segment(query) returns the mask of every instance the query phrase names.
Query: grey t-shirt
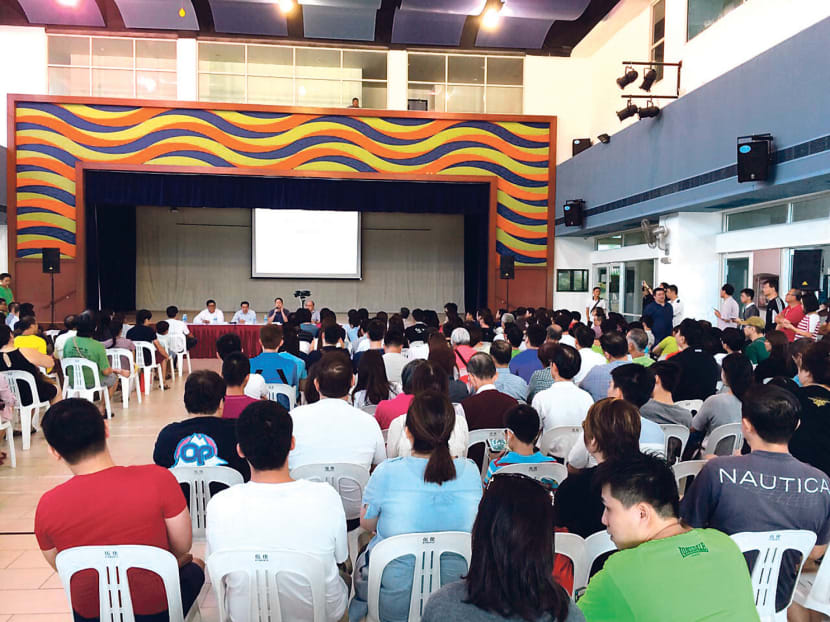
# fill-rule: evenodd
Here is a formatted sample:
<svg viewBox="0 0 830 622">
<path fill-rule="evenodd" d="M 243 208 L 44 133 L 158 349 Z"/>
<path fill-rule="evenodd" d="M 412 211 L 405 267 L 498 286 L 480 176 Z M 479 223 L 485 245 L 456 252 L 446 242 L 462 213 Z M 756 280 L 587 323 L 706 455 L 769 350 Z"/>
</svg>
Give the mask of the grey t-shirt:
<svg viewBox="0 0 830 622">
<path fill-rule="evenodd" d="M 651 399 L 639 409 L 641 416 L 658 424 L 678 424 L 687 427 L 691 427 L 692 423 L 692 415 L 690 411 L 680 406 L 673 404 L 665 404 Z"/>
<path fill-rule="evenodd" d="M 523 622 L 523 618 L 517 617 L 506 618 L 495 613 L 481 609 L 473 604 L 463 602 L 467 597 L 466 585 L 464 581 L 456 581 L 445 586 L 431 595 L 425 606 L 421 622 Z M 565 619 L 556 621 L 549 615 L 538 618 L 536 622 L 585 622 L 585 618 L 579 609 L 573 603 L 569 602 L 568 614 Z"/>
<path fill-rule="evenodd" d="M 692 426 L 695 430 L 703 432 L 707 435 L 714 429 L 723 425 L 741 422 L 741 401 L 730 392 L 725 392 L 713 395 L 707 398 L 692 421 Z"/>
</svg>

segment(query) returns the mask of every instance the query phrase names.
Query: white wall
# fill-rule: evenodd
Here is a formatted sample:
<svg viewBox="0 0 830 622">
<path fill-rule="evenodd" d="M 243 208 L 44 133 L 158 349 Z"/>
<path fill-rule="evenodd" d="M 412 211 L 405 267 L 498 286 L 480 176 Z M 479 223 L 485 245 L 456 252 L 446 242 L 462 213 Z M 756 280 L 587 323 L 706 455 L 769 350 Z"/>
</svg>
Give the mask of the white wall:
<svg viewBox="0 0 830 622">
<path fill-rule="evenodd" d="M 7 95 L 11 93 L 34 94 L 47 94 L 47 49 L 45 29 L 36 27 L 24 27 L 0 26 L 0 57 L 3 61 L 0 65 L 0 118 L 2 127 L 0 131 L 0 144 L 8 146 L 6 117 L 7 107 Z"/>
<path fill-rule="evenodd" d="M 584 269 L 590 271 L 591 267 L 590 257 L 593 246 L 593 240 L 575 237 L 557 238 L 555 242 L 554 263 L 555 269 Z M 554 270 L 554 285 L 553 308 L 557 309 L 562 308 L 584 312 L 583 307 L 590 294 L 583 292 L 579 293 L 563 292 L 556 291 L 557 283 L 556 273 Z"/>
<path fill-rule="evenodd" d="M 390 50 L 387 55 L 387 108 L 391 110 L 407 110 L 407 92 L 408 55 L 405 50 Z"/>
</svg>

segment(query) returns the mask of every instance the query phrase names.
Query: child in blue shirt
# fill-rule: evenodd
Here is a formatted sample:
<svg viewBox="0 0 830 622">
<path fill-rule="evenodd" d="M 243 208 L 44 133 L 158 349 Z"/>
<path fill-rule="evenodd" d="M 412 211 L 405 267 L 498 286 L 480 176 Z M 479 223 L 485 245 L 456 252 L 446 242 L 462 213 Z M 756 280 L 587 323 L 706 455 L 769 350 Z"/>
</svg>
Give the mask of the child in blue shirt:
<svg viewBox="0 0 830 622">
<path fill-rule="evenodd" d="M 506 439 L 508 450 L 505 454 L 491 461 L 486 474 L 485 483 L 489 480 L 498 469 L 513 464 L 538 463 L 555 461 L 553 457 L 545 456 L 536 449 L 535 444 L 541 432 L 540 418 L 536 410 L 531 406 L 524 404 L 519 404 L 507 412 L 505 417 Z"/>
</svg>

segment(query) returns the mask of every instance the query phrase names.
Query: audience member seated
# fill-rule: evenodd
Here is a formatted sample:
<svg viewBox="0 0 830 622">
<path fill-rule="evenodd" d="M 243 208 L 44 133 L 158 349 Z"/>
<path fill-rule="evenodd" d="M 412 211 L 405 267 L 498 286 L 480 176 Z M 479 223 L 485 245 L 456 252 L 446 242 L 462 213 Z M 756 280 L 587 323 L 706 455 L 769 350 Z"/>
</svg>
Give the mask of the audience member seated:
<svg viewBox="0 0 830 622">
<path fill-rule="evenodd" d="M 593 331 L 583 324 L 579 323 L 574 326 L 572 330 L 575 339 L 576 345 L 581 361 L 579 371 L 573 380 L 578 386 L 593 368 L 599 365 L 603 365 L 607 362 L 603 354 L 593 350 L 595 338 Z"/>
<path fill-rule="evenodd" d="M 458 372 L 460 381 L 466 383 L 468 378 L 467 366 L 471 358 L 476 352 L 471 344 L 471 338 L 469 330 L 464 327 L 460 327 L 453 330 L 450 337 L 450 344 L 453 350 L 455 358 L 455 362 Z"/>
<path fill-rule="evenodd" d="M 605 398 L 592 405 L 582 424 L 584 432 L 583 441 L 594 462 L 601 464 L 608 460 L 624 459 L 639 452 L 639 439 L 641 431 L 641 419 L 636 407 L 628 401 L 614 398 Z M 604 529 L 602 521 L 603 507 L 600 491 L 592 484 L 597 466 L 591 466 L 579 472 L 570 474 L 558 487 L 554 500 L 556 527 L 563 528 L 584 538 Z"/>
<path fill-rule="evenodd" d="M 552 457 L 544 455 L 537 450 L 536 443 L 541 433 L 539 416 L 534 408 L 525 404 L 520 404 L 507 411 L 505 418 L 505 437 L 508 450 L 495 460 L 490 461 L 486 474 L 486 482 L 489 482 L 495 472 L 503 467 L 515 464 L 533 464 L 556 461 Z"/>
<path fill-rule="evenodd" d="M 386 334 L 384 341 L 384 349 L 383 360 L 388 380 L 393 383 L 400 383 L 402 369 L 408 363 L 408 359 L 401 353 L 405 342 L 405 338 L 403 332 L 396 329 L 390 329 Z"/>
<path fill-rule="evenodd" d="M 39 335 L 39 329 L 35 318 L 31 317 L 24 317 L 17 324 L 14 331 L 17 336 L 14 339 L 14 344 L 16 348 L 22 348 L 34 350 L 44 355 L 47 355 L 47 344 L 45 339 Z"/>
<path fill-rule="evenodd" d="M 375 318 L 368 323 L 367 334 L 368 339 L 363 343 L 359 344 L 358 349 L 352 357 L 354 371 L 356 372 L 359 367 L 360 358 L 365 351 L 372 350 L 377 350 L 383 353 L 383 342 L 386 332 L 386 323 Z"/>
<path fill-rule="evenodd" d="M 744 353 L 753 365 L 757 365 L 761 362 L 766 360 L 770 355 L 769 351 L 766 346 L 765 333 L 765 323 L 764 319 L 758 316 L 750 316 L 744 323 L 744 333 L 749 342 L 744 349 Z"/>
<path fill-rule="evenodd" d="M 220 406 L 225 395 L 226 386 L 224 381 L 216 372 L 205 370 L 196 370 L 186 378 L 184 393 L 184 406 L 190 418 L 169 424 L 161 430 L 156 440 L 153 456 L 154 463 L 167 468 L 174 467 L 227 466 L 240 472 L 246 481 L 251 477 L 247 462 L 239 456 L 236 450 L 237 442 L 234 420 L 221 418 Z"/>
<path fill-rule="evenodd" d="M 397 394 L 387 377 L 383 357 L 379 351 L 368 351 L 361 357 L 358 370 L 357 379 L 352 396 L 352 403 L 357 409 L 366 406 L 377 405 L 386 400 L 392 400 Z M 385 429 L 380 420 L 382 430 Z"/>
<path fill-rule="evenodd" d="M 488 343 L 492 343 L 495 337 L 495 332 L 494 327 L 496 323 L 491 310 L 488 307 L 477 311 L 477 320 L 482 332 L 481 341 Z"/>
<path fill-rule="evenodd" d="M 671 358 L 681 369 L 681 375 L 673 395 L 675 401 L 698 399 L 704 400 L 715 393 L 718 376 L 718 367 L 713 355 L 703 350 L 703 330 L 697 321 L 687 318 L 678 325 L 676 339 L 680 352 Z"/>
<path fill-rule="evenodd" d="M 728 354 L 737 353 L 742 353 L 746 340 L 743 331 L 737 328 L 725 328 L 721 333 L 721 344 L 725 353 L 715 355 L 715 359 L 718 365 L 722 365 L 722 361 Z"/>
<path fill-rule="evenodd" d="M 52 406 L 42 419 L 42 428 L 52 456 L 68 465 L 73 477 L 43 495 L 38 504 L 34 521 L 35 534 L 46 561 L 54 568 L 57 554 L 67 549 L 84 546 L 145 545 L 167 550 L 178 559 L 183 611 L 189 611 L 204 582 L 204 563 L 189 553 L 192 541 L 191 521 L 184 496 L 174 476 L 166 470 L 154 465 L 116 466 L 107 447 L 108 428 L 96 407 L 87 400 L 72 398 Z M 129 576 L 134 611 L 141 622 L 160 622 L 167 619 L 167 601 L 159 578 L 151 572 L 131 569 Z M 72 582 L 72 608 L 75 622 L 98 620 L 99 612 L 97 572 L 85 569 L 74 576 Z"/>
<path fill-rule="evenodd" d="M 637 328 L 629 330 L 626 336 L 628 347 L 628 352 L 631 358 L 631 362 L 639 364 L 649 368 L 655 361 L 645 353 L 648 346 L 648 338 L 644 330 Z"/>
<path fill-rule="evenodd" d="M 609 557 L 602 570 L 593 576 L 578 606 L 588 620 L 623 622 L 669 620 L 673 622 L 758 620 L 750 578 L 745 561 L 737 545 L 726 535 L 714 529 L 689 529 L 680 522 L 678 510 L 678 492 L 673 472 L 665 461 L 653 455 L 637 454 L 623 459 L 604 462 L 595 474 L 594 483 L 601 491 L 604 510 L 602 521 L 619 551 Z M 690 598 L 690 586 L 694 586 L 694 597 Z"/>
<path fill-rule="evenodd" d="M 502 339 L 494 341 L 491 346 L 489 354 L 493 359 L 496 368 L 497 376 L 495 383 L 496 389 L 505 394 L 509 395 L 518 401 L 522 402 L 526 402 L 528 398 L 528 383 L 518 376 L 511 373 L 509 369 L 509 364 L 512 357 L 512 347 L 508 341 Z"/>
<path fill-rule="evenodd" d="M 691 456 L 698 448 L 703 440 L 715 429 L 723 425 L 741 422 L 742 403 L 745 398 L 755 387 L 754 383 L 752 366 L 747 357 L 740 353 L 733 353 L 723 359 L 721 376 L 723 381 L 723 391 L 711 396 L 706 399 L 698 412 L 693 417 L 690 437 L 687 444 L 686 457 Z M 714 454 L 716 447 L 707 447 L 708 454 Z"/>
<path fill-rule="evenodd" d="M 124 369 L 115 370 L 111 366 L 103 344 L 93 338 L 94 324 L 92 317 L 86 313 L 78 316 L 76 326 L 77 334 L 65 342 L 62 359 L 73 358 L 83 358 L 89 360 L 97 365 L 99 378 L 102 386 L 107 389 L 111 398 L 115 390 L 119 377 L 129 377 L 132 370 Z M 93 372 L 85 369 L 83 374 L 85 388 L 94 386 Z M 66 382 L 72 382 L 71 370 Z M 38 392 L 44 397 L 41 391 L 41 383 L 38 383 Z M 41 379 L 44 384 L 47 379 Z"/>
<path fill-rule="evenodd" d="M 104 309 L 93 313 L 94 322 L 95 326 L 93 334 L 93 338 L 101 343 L 106 348 L 110 348 L 114 346 L 113 333 L 111 328 L 112 310 Z"/>
<path fill-rule="evenodd" d="M 135 346 L 133 342 L 122 335 L 124 324 L 123 317 L 117 316 L 112 320 L 111 327 L 113 334 L 113 348 L 117 348 L 130 350 L 131 352 L 135 352 Z M 57 354 L 57 343 L 56 341 L 55 351 Z"/>
<path fill-rule="evenodd" d="M 817 340 L 819 336 L 819 329 L 821 325 L 821 317 L 818 313 L 819 307 L 819 303 L 815 294 L 811 292 L 802 292 L 801 304 L 803 315 L 798 324 L 794 324 L 788 319 L 782 319 L 777 322 L 779 327 L 793 332 L 795 339 L 804 338 Z"/>
<path fill-rule="evenodd" d="M 221 335 L 216 341 L 217 358 L 223 362 L 230 354 L 237 352 L 243 352 L 240 336 L 235 333 L 226 333 Z M 268 398 L 268 391 L 264 377 L 258 373 L 250 374 L 244 388 L 244 394 L 253 399 Z"/>
<path fill-rule="evenodd" d="M 54 340 L 53 356 L 57 359 L 63 358 L 63 350 L 66 340 L 76 335 L 77 331 L 75 329 L 77 315 L 70 314 L 64 317 L 64 329 Z"/>
<path fill-rule="evenodd" d="M 511 372 L 529 383 L 534 372 L 543 368 L 543 364 L 538 357 L 538 350 L 546 340 L 546 327 L 536 323 L 532 323 L 527 326 L 525 339 L 526 349 L 513 356 L 509 366 Z"/>
<path fill-rule="evenodd" d="M 187 323 L 176 318 L 179 311 L 178 307 L 172 305 L 167 307 L 165 313 L 167 317 L 166 320 L 170 328 L 170 334 L 181 334 L 186 336 L 186 345 L 187 349 L 191 349 L 197 342 L 195 338 L 191 336 Z"/>
<path fill-rule="evenodd" d="M 323 338 L 318 340 L 319 347 L 309 353 L 306 363 L 309 368 L 321 359 L 325 353 L 340 348 L 344 348 L 345 330 L 335 322 L 329 321 L 321 330 L 318 334 Z"/>
<path fill-rule="evenodd" d="M 5 322 L 8 327 L 13 330 L 19 320 L 19 304 L 15 302 L 9 302 L 8 305 L 8 311 Z"/>
<path fill-rule="evenodd" d="M 540 358 L 549 361 L 549 373 L 553 379 L 551 386 L 535 395 L 531 404 L 539 414 L 543 434 L 554 427 L 567 425 L 576 426 L 581 425 L 587 413 L 594 401 L 588 393 L 575 385 L 571 380 L 579 369 L 581 362 L 577 350 L 569 346 L 546 342 L 539 350 Z M 563 441 L 559 441 L 550 450 L 553 455 L 562 458 L 566 456 L 569 448 Z"/>
<path fill-rule="evenodd" d="M 419 359 L 408 363 L 402 370 L 402 393 L 395 395 L 388 396 L 379 401 L 374 415 L 382 430 L 387 429 L 393 420 L 406 413 L 414 397 L 413 379 L 416 368 L 426 362 Z M 371 361 L 379 360 L 385 377 L 385 367 L 383 367 L 382 356 L 379 351 L 366 351 L 372 353 Z M 387 395 L 392 393 L 391 386 L 386 381 Z M 361 368 L 364 364 L 363 360 L 366 356 L 361 358 Z M 378 365 L 374 361 L 371 365 Z M 383 391 L 382 385 L 379 389 Z"/>
<path fill-rule="evenodd" d="M 10 389 L 9 384 L 4 375 L 0 374 L 0 424 L 13 421 L 14 413 L 14 407 L 16 404 L 16 400 Z M 6 434 L 13 434 L 13 429 L 4 429 L 0 431 L 0 446 L 7 442 Z M 1 467 L 7 457 L 7 453 L 0 451 L 0 465 Z"/>
<path fill-rule="evenodd" d="M 230 354 L 222 362 L 222 376 L 226 385 L 222 418 L 227 419 L 237 419 L 244 408 L 250 404 L 260 401 L 245 395 L 244 389 L 250 374 L 250 362 L 242 352 L 235 352 Z"/>
<path fill-rule="evenodd" d="M 788 529 L 801 529 L 815 532 L 819 538 L 809 558 L 814 561 L 822 557 L 830 540 L 830 483 L 825 473 L 796 459 L 788 452 L 788 444 L 798 424 L 800 407 L 798 399 L 782 388 L 762 385 L 755 388 L 744 398 L 742 412 L 742 432 L 752 451 L 748 455 L 719 457 L 709 461 L 696 477 L 684 496 L 681 506 L 681 515 L 685 522 L 694 527 L 711 527 L 727 534 Z M 775 609 L 784 609 L 790 600 L 798 561 L 785 552 L 784 567 L 779 577 Z"/>
<path fill-rule="evenodd" d="M 417 361 L 412 375 L 411 386 L 412 393 L 408 395 L 407 411 L 415 395 L 427 391 L 436 392 L 448 396 L 448 386 L 446 374 L 438 365 L 429 361 Z M 391 421 L 388 428 L 387 447 L 387 456 L 391 458 L 399 456 L 408 456 L 412 454 L 412 447 L 409 437 L 405 434 L 406 412 Z M 469 430 L 462 405 L 457 403 L 452 405 L 456 416 L 455 425 L 449 439 L 449 446 L 451 454 L 454 458 L 466 456 L 469 436 Z"/>
<path fill-rule="evenodd" d="M 790 450 L 795 457 L 817 468 L 830 476 L 830 343 L 826 340 L 808 346 L 801 356 L 801 363 L 798 376 L 802 387 L 800 391 L 801 413 L 800 425 L 790 442 Z"/>
<path fill-rule="evenodd" d="M 680 375 L 680 370 L 678 366 L 670 361 L 660 361 L 651 366 L 649 370 L 654 379 L 654 388 L 650 400 L 640 407 L 640 415 L 646 419 L 658 424 L 677 424 L 689 428 L 692 424 L 692 415 L 691 411 L 675 404 L 672 398 L 672 393 L 675 389 Z"/>
<path fill-rule="evenodd" d="M 160 364 L 162 372 L 162 379 L 167 377 L 169 355 L 157 337 L 156 331 L 148 324 L 153 315 L 149 310 L 144 309 L 137 311 L 136 318 L 136 325 L 127 331 L 126 338 L 133 342 L 140 341 L 150 343 L 156 347 L 156 362 Z M 144 354 L 144 364 L 149 365 L 151 362 L 151 354 L 145 351 Z"/>
<path fill-rule="evenodd" d="M 471 531 L 482 492 L 480 472 L 470 460 L 464 458 L 452 459 L 448 443 L 456 418 L 451 404 L 445 395 L 428 391 L 416 395 L 407 414 L 406 433 L 413 448 L 412 455 L 387 461 L 375 469 L 364 492 L 360 527 L 375 534 L 365 550 L 358 556 L 355 566 L 355 596 L 350 605 L 349 616 L 351 620 L 359 620 L 367 614 L 368 576 L 372 550 L 382 539 L 401 534 L 440 531 Z M 408 618 L 414 559 L 404 557 L 386 566 L 381 583 L 379 607 L 380 619 L 384 622 L 405 622 Z M 465 562 L 456 556 L 444 555 L 441 566 L 442 584 L 459 579 L 467 570 Z M 301 447 L 301 440 L 298 436 L 296 446 Z"/>
<path fill-rule="evenodd" d="M 511 359 L 521 352 L 520 346 L 521 346 L 524 339 L 524 336 L 522 331 L 515 322 L 507 325 L 505 328 L 505 336 L 507 340 L 511 345 L 512 350 L 511 355 Z"/>
<path fill-rule="evenodd" d="M 259 355 L 250 359 L 251 369 L 261 376 L 266 383 L 272 383 L 287 384 L 295 387 L 299 387 L 299 382 L 306 374 L 306 365 L 304 361 L 287 353 L 278 351 L 283 342 L 283 336 L 284 326 L 271 323 L 261 327 L 259 339 L 262 351 Z"/>
<path fill-rule="evenodd" d="M 539 393 L 551 387 L 555 381 L 551 374 L 550 365 L 551 365 L 550 354 L 553 350 L 552 346 L 557 345 L 557 343 L 547 339 L 536 351 L 537 357 L 543 367 L 537 370 L 532 373 L 528 385 L 528 403 L 532 403 Z M 520 376 L 513 375 L 516 379 L 523 380 Z"/>
<path fill-rule="evenodd" d="M 435 335 L 429 339 L 429 354 L 427 360 L 436 364 L 442 369 L 448 378 L 449 398 L 452 403 L 459 403 L 468 397 L 470 393 L 466 384 L 455 377 L 457 370 L 456 357 L 452 349 L 448 345 L 439 335 Z"/>
<path fill-rule="evenodd" d="M 786 336 L 782 331 L 772 330 L 765 334 L 765 342 L 766 346 L 769 351 L 769 356 L 757 365 L 754 372 L 755 381 L 760 384 L 770 378 L 780 376 L 791 378 L 797 374 L 797 369 L 793 360 L 789 353 L 789 342 Z"/>
<path fill-rule="evenodd" d="M 518 620 L 537 622 L 582 622 L 584 617 L 576 605 L 571 603 L 568 595 L 553 577 L 554 568 L 555 538 L 549 526 L 553 520 L 550 498 L 543 486 L 531 479 L 497 476 L 488 487 L 480 504 L 472 532 L 472 555 L 469 570 L 461 581 L 450 583 L 431 595 L 424 608 L 422 622 L 512 622 Z"/>
<path fill-rule="evenodd" d="M 625 337 L 617 331 L 603 333 L 599 340 L 606 360 L 606 364 L 594 366 L 578 386 L 590 394 L 595 402 L 607 396 L 611 378 L 611 373 L 615 368 L 628 363 L 628 345 Z"/>
<path fill-rule="evenodd" d="M 656 343 L 651 350 L 655 356 L 659 356 L 659 360 L 666 360 L 673 357 L 680 351 L 677 342 L 677 337 L 679 325 L 672 327 L 672 334 L 663 339 L 663 340 Z M 653 320 L 643 315 L 643 322 L 646 326 L 647 332 L 648 334 L 648 322 Z"/>
<path fill-rule="evenodd" d="M 222 311 L 216 307 L 216 302 L 212 299 L 208 299 L 206 302 L 206 308 L 199 312 L 196 316 L 193 321 L 196 324 L 221 324 L 225 323 L 224 315 Z"/>
<path fill-rule="evenodd" d="M 245 550 L 297 550 L 312 555 L 322 563 L 325 570 L 325 621 L 335 622 L 343 616 L 348 603 L 349 587 L 338 572 L 338 564 L 346 561 L 349 556 L 345 516 L 341 500 L 334 488 L 323 482 L 292 479 L 289 472 L 288 455 L 295 445 L 292 418 L 284 408 L 275 402 L 263 401 L 246 407 L 237 420 L 238 452 L 250 465 L 251 479 L 249 483 L 228 488 L 212 498 L 207 507 L 207 542 L 211 553 L 229 552 Z M 307 585 L 290 574 L 280 577 L 280 596 L 281 612 L 284 620 L 311 620 L 311 602 Z M 225 578 L 227 609 L 231 620 L 248 620 L 250 602 L 249 579 L 246 573 L 232 573 Z"/>
<path fill-rule="evenodd" d="M 414 324 L 406 328 L 405 336 L 409 343 L 421 342 L 426 343 L 427 339 L 427 331 L 428 327 L 424 321 L 425 317 L 424 311 L 418 307 L 412 310 L 412 319 L 414 320 Z"/>
</svg>

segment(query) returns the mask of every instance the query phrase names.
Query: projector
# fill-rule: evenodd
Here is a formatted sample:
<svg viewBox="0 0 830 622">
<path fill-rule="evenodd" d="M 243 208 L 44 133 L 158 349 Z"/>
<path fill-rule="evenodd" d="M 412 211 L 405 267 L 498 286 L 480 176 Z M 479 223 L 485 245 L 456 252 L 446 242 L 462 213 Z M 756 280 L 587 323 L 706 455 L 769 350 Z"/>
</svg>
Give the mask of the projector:
<svg viewBox="0 0 830 622">
<path fill-rule="evenodd" d="M 295 298 L 306 298 L 311 296 L 311 294 L 310 290 L 296 290 L 293 294 Z"/>
</svg>

